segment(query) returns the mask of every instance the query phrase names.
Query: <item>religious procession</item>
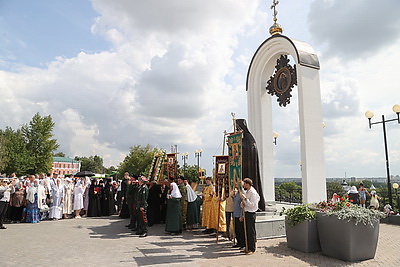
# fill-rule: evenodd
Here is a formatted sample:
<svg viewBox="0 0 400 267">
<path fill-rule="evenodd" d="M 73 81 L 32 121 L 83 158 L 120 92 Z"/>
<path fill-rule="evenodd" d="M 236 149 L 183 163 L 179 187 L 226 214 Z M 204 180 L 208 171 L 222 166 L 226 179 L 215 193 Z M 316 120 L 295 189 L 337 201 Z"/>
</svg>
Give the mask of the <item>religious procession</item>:
<svg viewBox="0 0 400 267">
<path fill-rule="evenodd" d="M 203 234 L 216 237 L 218 243 L 218 238 L 222 236 L 232 241 L 232 248 L 238 248 L 247 254 L 253 254 L 256 249 L 256 231 L 255 226 L 256 212 L 265 210 L 265 204 L 261 192 L 261 185 L 254 139 L 247 128 L 246 120 L 233 118 L 235 131 L 226 135 L 229 155 L 215 156 L 215 168 L 213 177 L 206 177 L 203 184 L 189 183 L 188 178 L 178 174 L 177 153 L 169 153 L 163 152 L 156 154 L 152 162 L 148 177 L 131 175 L 127 171 L 121 184 L 121 197 L 119 217 L 124 218 L 129 218 L 129 223 L 125 226 L 140 237 L 145 237 L 151 233 L 150 227 L 156 224 L 165 224 L 165 233 L 174 236 L 186 231 L 199 231 Z M 257 161 L 250 164 L 249 159 Z"/>
<path fill-rule="evenodd" d="M 90 172 L 80 172 L 68 177 L 60 177 L 56 172 L 29 176 L 18 178 L 14 173 L 1 180 L 0 193 L 0 229 L 6 229 L 5 223 L 39 223 L 44 220 L 79 219 L 83 217 L 118 216 L 129 221 L 126 227 L 140 237 L 146 237 L 149 233 L 149 227 L 158 224 L 165 224 L 165 234 L 177 235 L 185 231 L 199 230 L 204 234 L 218 238 L 222 236 L 232 241 L 232 247 L 241 249 L 247 254 L 254 253 L 256 248 L 255 211 L 266 209 L 260 193 L 261 188 L 257 163 L 253 167 L 247 159 L 257 159 L 257 151 L 251 151 L 254 147 L 254 140 L 247 128 L 245 119 L 234 119 L 235 132 L 226 134 L 229 155 L 215 156 L 215 166 L 214 177 L 206 177 L 203 184 L 194 183 L 190 184 L 187 178 L 178 174 L 177 153 L 167 153 L 163 151 L 154 156 L 148 176 L 125 173 L 123 179 L 119 181 L 111 178 L 94 178 Z"/>
</svg>

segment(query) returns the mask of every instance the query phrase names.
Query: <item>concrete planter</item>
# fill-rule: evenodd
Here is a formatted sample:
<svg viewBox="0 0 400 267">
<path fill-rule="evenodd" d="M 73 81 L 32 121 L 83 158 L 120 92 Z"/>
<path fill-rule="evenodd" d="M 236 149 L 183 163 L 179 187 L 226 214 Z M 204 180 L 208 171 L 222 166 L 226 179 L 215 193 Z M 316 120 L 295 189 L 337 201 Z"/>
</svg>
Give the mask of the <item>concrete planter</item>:
<svg viewBox="0 0 400 267">
<path fill-rule="evenodd" d="M 398 215 L 391 215 L 387 217 L 380 220 L 381 223 L 391 224 L 396 225 L 400 225 L 400 216 Z"/>
<path fill-rule="evenodd" d="M 319 240 L 316 220 L 309 221 L 305 221 L 301 223 L 294 226 L 290 226 L 286 216 L 285 223 L 286 235 L 288 247 L 301 251 L 308 253 L 321 251 Z"/>
<path fill-rule="evenodd" d="M 317 211 L 317 223 L 318 231 L 322 253 L 328 256 L 347 261 L 360 261 L 374 258 L 377 246 L 379 234 L 379 222 L 374 223 L 374 227 L 360 223 L 356 226 L 354 221 L 341 220 L 334 216 L 327 216 L 323 213 Z"/>
</svg>

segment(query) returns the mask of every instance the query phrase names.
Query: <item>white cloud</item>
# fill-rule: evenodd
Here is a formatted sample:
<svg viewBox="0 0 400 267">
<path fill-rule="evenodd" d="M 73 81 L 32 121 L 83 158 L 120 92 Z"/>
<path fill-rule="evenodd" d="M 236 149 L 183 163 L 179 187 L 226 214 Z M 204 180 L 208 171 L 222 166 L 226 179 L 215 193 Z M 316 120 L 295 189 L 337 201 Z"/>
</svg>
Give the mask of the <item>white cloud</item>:
<svg viewBox="0 0 400 267">
<path fill-rule="evenodd" d="M 217 0 L 207 3 L 198 0 L 184 1 L 173 0 L 167 1 L 93 0 L 93 6 L 100 15 L 93 19 L 92 33 L 109 41 L 112 45 L 109 50 L 95 53 L 81 52 L 73 57 L 58 57 L 41 69 L 15 65 L 12 71 L 0 71 L 0 119 L 1 127 L 10 126 L 14 128 L 29 121 L 36 112 L 46 115 L 51 114 L 56 124 L 55 134 L 61 145 L 60 150 L 71 156 L 87 156 L 96 154 L 104 157 L 106 165 L 119 163 L 131 145 L 148 143 L 167 149 L 173 144 L 177 144 L 180 152 L 191 152 L 202 147 L 204 151 L 201 161 L 210 173 L 212 166 L 212 155 L 222 153 L 223 131 L 231 129 L 231 111 L 239 118 L 247 118 L 247 107 L 245 85 L 248 66 L 255 50 L 268 36 L 268 28 L 272 23 L 269 6 L 260 0 L 242 1 Z M 392 105 L 400 98 L 392 78 L 397 76 L 397 63 L 400 57 L 398 38 L 398 17 L 383 18 L 390 36 L 362 31 L 354 25 L 343 35 L 339 30 L 354 19 L 369 17 L 377 11 L 376 7 L 363 1 L 347 2 L 347 9 L 340 9 L 341 1 L 314 1 L 309 15 L 310 25 L 306 24 L 311 0 L 307 1 L 283 2 L 278 6 L 278 20 L 285 28 L 285 32 L 290 37 L 308 42 L 319 52 L 321 65 L 321 87 L 324 113 L 327 126 L 325 130 L 325 147 L 328 176 L 343 176 L 344 171 L 362 176 L 384 176 L 382 134 L 378 127 L 369 130 L 363 114 L 366 109 L 373 109 L 378 120 L 380 114 L 390 114 Z M 274 106 L 274 129 L 279 133 L 278 144 L 275 148 L 277 177 L 300 176 L 299 162 L 300 158 L 297 93 L 293 94 L 292 103 L 285 109 Z M 399 129 L 393 126 L 388 130 L 393 173 L 400 173 L 400 144 L 397 140 Z M 380 4 L 378 18 L 383 14 L 393 14 L 395 2 Z M 6 58 L 0 58 L 0 66 L 11 64 Z M 191 154 L 187 163 L 195 164 L 195 158 Z M 357 13 L 356 4 L 366 12 Z M 338 14 L 338 22 L 333 21 L 332 16 Z M 365 21 L 366 28 L 374 26 Z M 345 16 L 350 11 L 353 16 Z"/>
<path fill-rule="evenodd" d="M 327 52 L 332 56 L 337 56 L 348 59 L 368 56 L 372 54 L 383 50 L 389 45 L 399 39 L 400 35 L 400 18 L 397 13 L 400 8 L 400 2 L 395 0 L 380 1 L 377 3 L 366 0 L 354 0 L 350 1 L 340 0 L 326 0 L 322 1 L 315 1 L 312 3 L 308 17 L 310 24 L 310 30 L 314 38 L 318 42 L 327 45 Z"/>
<path fill-rule="evenodd" d="M 95 19 L 91 30 L 94 34 L 103 36 L 113 44 L 112 50 L 91 54 L 83 52 L 71 58 L 58 57 L 44 69 L 26 68 L 20 69 L 18 74 L 3 72 L 5 78 L 1 84 L 18 89 L 17 93 L 11 90 L 3 91 L 0 96 L 8 96 L 15 109 L 24 114 L 22 121 L 27 122 L 35 112 L 52 115 L 56 123 L 56 136 L 61 144 L 60 150 L 69 155 L 113 155 L 106 164 L 114 164 L 120 161 L 120 152 L 127 152 L 129 146 L 148 143 L 168 149 L 171 143 L 177 143 L 182 149 L 193 150 L 192 146 L 212 149 L 221 142 L 225 114 L 229 115 L 231 110 L 237 106 L 234 99 L 237 95 L 237 91 L 223 80 L 233 67 L 232 57 L 237 43 L 237 34 L 243 31 L 243 27 L 252 21 L 258 2 L 254 1 L 233 4 L 225 0 L 220 0 L 207 5 L 200 1 L 168 1 L 162 2 L 144 1 L 93 1 L 93 5 L 101 15 Z M 14 76 L 20 76 L 16 82 Z M 9 125 L 16 125 L 10 121 Z"/>
</svg>

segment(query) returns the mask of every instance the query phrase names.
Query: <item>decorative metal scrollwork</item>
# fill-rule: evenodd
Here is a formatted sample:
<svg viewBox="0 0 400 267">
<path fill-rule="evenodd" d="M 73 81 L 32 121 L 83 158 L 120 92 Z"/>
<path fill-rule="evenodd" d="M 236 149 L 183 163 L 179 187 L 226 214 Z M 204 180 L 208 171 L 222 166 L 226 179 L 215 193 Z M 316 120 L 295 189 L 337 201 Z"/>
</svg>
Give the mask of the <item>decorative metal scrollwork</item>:
<svg viewBox="0 0 400 267">
<path fill-rule="evenodd" d="M 266 89 L 268 94 L 277 96 L 277 100 L 280 106 L 285 106 L 290 103 L 292 88 L 297 85 L 297 81 L 296 66 L 291 66 L 289 63 L 290 60 L 288 59 L 287 55 L 281 55 L 277 61 L 277 65 L 275 67 L 275 72 L 273 76 L 271 76 L 267 83 Z"/>
</svg>

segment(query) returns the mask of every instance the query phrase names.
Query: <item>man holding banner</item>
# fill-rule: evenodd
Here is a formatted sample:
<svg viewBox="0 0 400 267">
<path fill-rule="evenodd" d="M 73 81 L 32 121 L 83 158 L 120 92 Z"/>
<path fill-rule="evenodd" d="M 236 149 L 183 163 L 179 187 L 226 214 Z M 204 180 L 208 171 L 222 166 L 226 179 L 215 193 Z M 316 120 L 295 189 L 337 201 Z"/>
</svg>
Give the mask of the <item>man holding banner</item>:
<svg viewBox="0 0 400 267">
<path fill-rule="evenodd" d="M 241 204 L 245 211 L 245 223 L 247 246 L 246 254 L 253 254 L 256 249 L 256 230 L 255 228 L 256 212 L 258 209 L 258 205 L 260 198 L 260 196 L 252 185 L 253 184 L 252 179 L 246 178 L 243 180 L 244 184 L 244 189 L 246 190 Z"/>
</svg>

